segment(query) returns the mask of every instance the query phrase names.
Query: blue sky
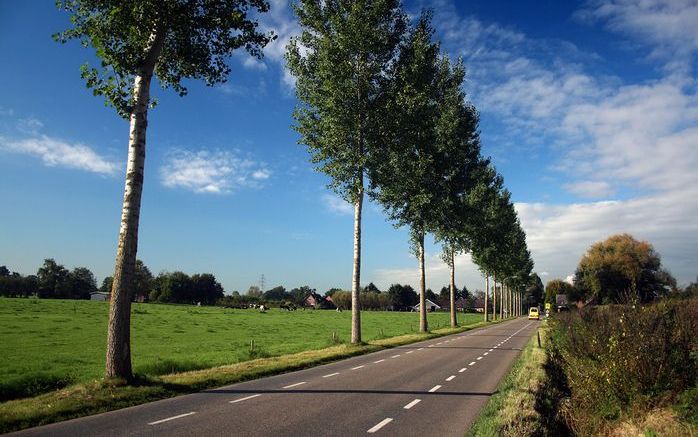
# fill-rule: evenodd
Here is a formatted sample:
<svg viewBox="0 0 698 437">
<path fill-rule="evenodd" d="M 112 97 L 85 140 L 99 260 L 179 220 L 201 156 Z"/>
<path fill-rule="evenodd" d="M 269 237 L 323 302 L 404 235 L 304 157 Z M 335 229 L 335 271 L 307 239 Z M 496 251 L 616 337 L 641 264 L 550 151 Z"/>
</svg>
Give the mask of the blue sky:
<svg viewBox="0 0 698 437">
<path fill-rule="evenodd" d="M 693 0 L 615 0 L 582 2 L 536 1 L 507 2 L 409 1 L 406 8 L 415 15 L 422 6 L 435 8 L 434 22 L 445 53 L 464 58 L 469 74 L 465 89 L 481 113 L 483 152 L 491 157 L 511 190 L 538 270 L 544 281 L 570 276 L 587 246 L 616 232 L 629 232 L 654 244 L 667 268 L 684 284 L 695 280 L 698 267 L 698 97 L 696 76 L 698 41 L 698 4 Z M 264 62 L 255 62 L 242 53 L 229 60 L 233 70 L 228 83 L 212 88 L 191 81 L 186 98 L 154 87 L 160 105 L 150 113 L 145 183 L 138 254 L 155 274 L 160 270 L 215 273 L 227 291 L 244 291 L 264 274 L 268 285 L 284 284 L 287 288 L 308 284 L 321 290 L 350 286 L 352 247 L 352 209 L 325 188 L 326 178 L 314 171 L 292 128 L 293 82 L 283 67 L 283 45 L 299 30 L 287 1 L 275 0 L 262 25 L 279 33 L 279 39 L 267 48 Z M 128 125 L 88 90 L 79 76 L 79 65 L 94 60 L 92 52 L 75 43 L 57 44 L 50 35 L 68 26 L 68 17 L 48 3 L 16 2 L 0 2 L 0 197 L 0 263 L 24 274 L 34 273 L 45 257 L 53 257 L 68 267 L 87 266 L 101 279 L 113 271 L 123 186 Z M 393 282 L 416 284 L 416 262 L 409 252 L 406 231 L 392 228 L 377 205 L 368 205 L 365 212 L 362 283 L 373 281 L 383 289 Z M 427 255 L 428 286 L 436 289 L 447 283 L 447 271 L 438 258 L 438 247 L 429 244 Z M 484 281 L 466 255 L 457 262 L 457 281 L 471 289 L 482 288 Z"/>
</svg>

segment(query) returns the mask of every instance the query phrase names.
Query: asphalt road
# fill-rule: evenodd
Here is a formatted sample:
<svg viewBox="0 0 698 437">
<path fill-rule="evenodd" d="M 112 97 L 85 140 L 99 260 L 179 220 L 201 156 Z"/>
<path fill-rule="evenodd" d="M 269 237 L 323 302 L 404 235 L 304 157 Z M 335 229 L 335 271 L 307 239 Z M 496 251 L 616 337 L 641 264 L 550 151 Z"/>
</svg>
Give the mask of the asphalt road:
<svg viewBox="0 0 698 437">
<path fill-rule="evenodd" d="M 25 436 L 231 436 L 354 436 L 359 434 L 462 436 L 472 423 L 539 324 L 521 318 L 484 328 L 365 355 L 309 369 L 237 384 L 78 419 L 26 430 L 15 434 Z"/>
</svg>

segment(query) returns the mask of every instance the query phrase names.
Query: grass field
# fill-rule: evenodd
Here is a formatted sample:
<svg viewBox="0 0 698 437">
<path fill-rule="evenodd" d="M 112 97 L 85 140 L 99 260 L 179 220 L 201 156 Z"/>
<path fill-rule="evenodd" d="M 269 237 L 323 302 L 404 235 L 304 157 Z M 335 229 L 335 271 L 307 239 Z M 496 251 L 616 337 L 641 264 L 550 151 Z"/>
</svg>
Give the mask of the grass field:
<svg viewBox="0 0 698 437">
<path fill-rule="evenodd" d="M 289 312 L 273 309 L 264 314 L 251 310 L 152 304 L 134 304 L 132 312 L 132 350 L 134 370 L 137 374 L 154 376 L 231 364 L 258 358 L 272 357 L 328 347 L 350 339 L 350 312 L 312 310 Z M 30 396 L 99 378 L 103 375 L 108 302 L 0 298 L 0 402 Z M 418 328 L 418 313 L 362 312 L 363 340 L 368 341 L 415 332 Z M 448 326 L 448 313 L 429 313 L 430 329 Z M 482 314 L 459 314 L 459 324 L 472 324 L 482 320 Z M 254 350 L 249 346 L 254 340 Z"/>
</svg>

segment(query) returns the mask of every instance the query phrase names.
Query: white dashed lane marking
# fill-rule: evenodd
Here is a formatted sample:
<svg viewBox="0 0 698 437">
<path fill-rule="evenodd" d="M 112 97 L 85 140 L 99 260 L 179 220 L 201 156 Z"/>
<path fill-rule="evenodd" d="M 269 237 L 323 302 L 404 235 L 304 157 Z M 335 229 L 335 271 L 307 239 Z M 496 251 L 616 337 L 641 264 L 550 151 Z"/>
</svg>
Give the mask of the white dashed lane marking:
<svg viewBox="0 0 698 437">
<path fill-rule="evenodd" d="M 456 376 L 454 375 L 452 375 L 447 378 L 446 379 L 447 382 L 453 380 Z"/>
<path fill-rule="evenodd" d="M 357 366 L 350 369 L 352 370 L 355 370 L 365 367 L 364 365 L 359 365 L 361 366 Z"/>
<path fill-rule="evenodd" d="M 464 367 L 465 368 L 462 368 L 457 372 L 462 373 L 468 369 Z"/>
<path fill-rule="evenodd" d="M 381 362 L 385 361 L 385 359 L 381 359 L 373 362 L 376 363 L 376 364 Z"/>
<path fill-rule="evenodd" d="M 439 385 L 437 385 L 433 387 L 429 390 L 430 393 L 435 392 L 441 388 L 443 386 Z"/>
<path fill-rule="evenodd" d="M 393 419 L 391 418 L 387 418 L 377 424 L 373 427 L 368 430 L 367 433 L 374 433 L 376 432 L 389 423 L 393 421 Z"/>
<path fill-rule="evenodd" d="M 230 401 L 228 402 L 231 403 L 231 404 L 240 402 L 254 398 L 261 396 L 261 394 L 257 394 L 253 395 L 238 399 Z"/>
<path fill-rule="evenodd" d="M 305 384 L 307 382 L 300 382 L 293 384 L 282 387 L 285 389 L 291 388 Z"/>
<path fill-rule="evenodd" d="M 410 409 L 422 400 L 418 399 L 415 399 L 403 407 L 405 409 Z"/>
<path fill-rule="evenodd" d="M 336 373 L 327 374 L 329 375 L 324 375 L 323 378 L 326 378 L 334 376 L 339 375 L 339 372 L 334 372 Z"/>
<path fill-rule="evenodd" d="M 148 423 L 148 425 L 155 425 L 173 420 L 196 414 L 196 412 L 188 412 L 190 413 L 186 413 L 178 415 L 163 419 Z"/>
</svg>

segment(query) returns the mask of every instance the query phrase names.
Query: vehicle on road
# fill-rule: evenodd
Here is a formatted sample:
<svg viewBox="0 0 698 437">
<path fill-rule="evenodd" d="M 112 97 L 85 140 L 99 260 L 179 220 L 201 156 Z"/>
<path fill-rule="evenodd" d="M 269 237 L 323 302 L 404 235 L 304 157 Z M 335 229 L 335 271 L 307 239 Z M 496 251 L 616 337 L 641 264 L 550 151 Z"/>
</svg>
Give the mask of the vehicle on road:
<svg viewBox="0 0 698 437">
<path fill-rule="evenodd" d="M 537 307 L 531 307 L 529 310 L 528 320 L 539 320 L 539 311 Z"/>
</svg>

